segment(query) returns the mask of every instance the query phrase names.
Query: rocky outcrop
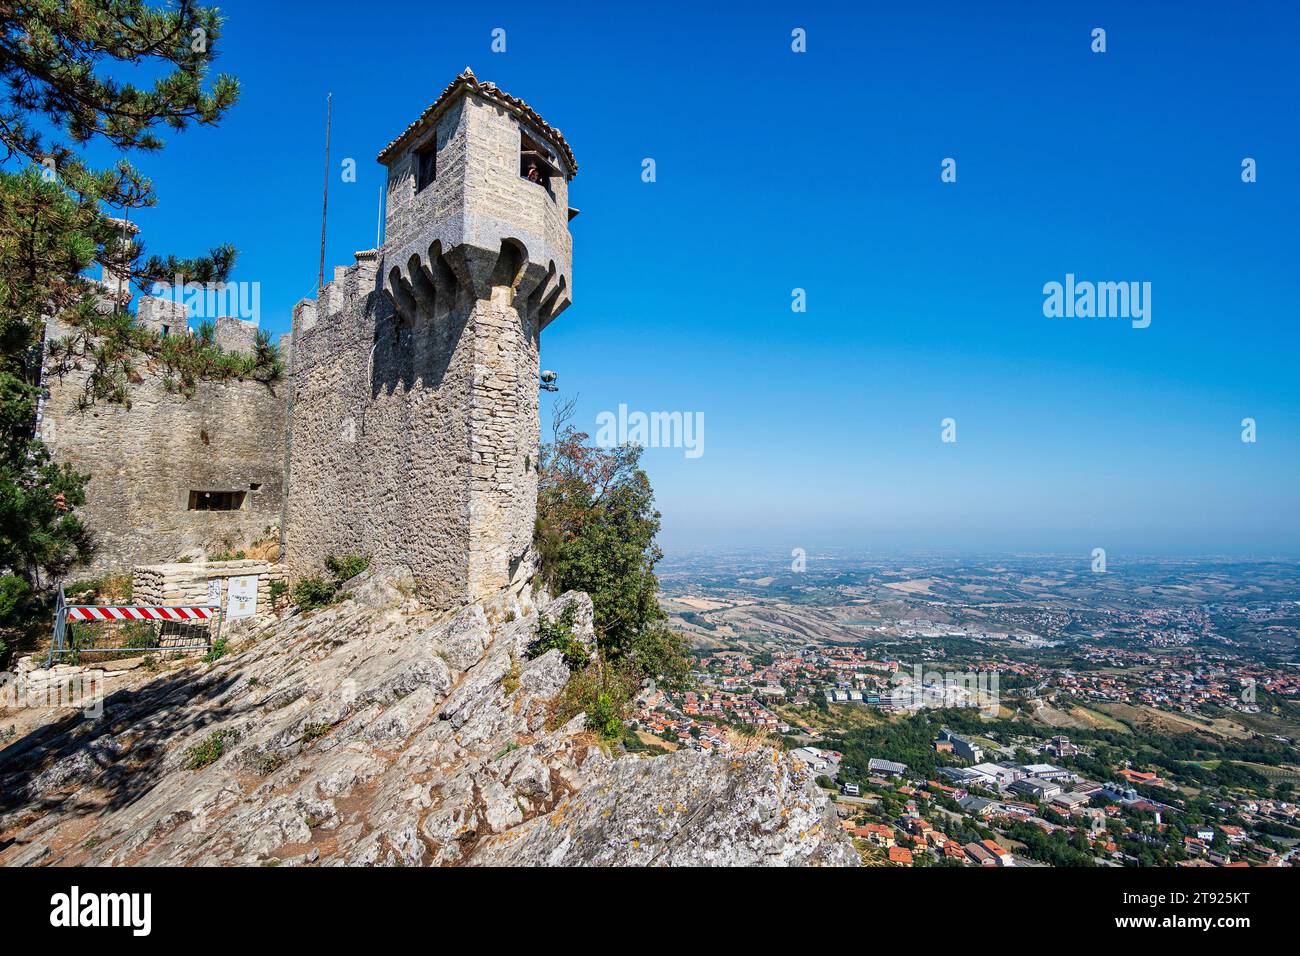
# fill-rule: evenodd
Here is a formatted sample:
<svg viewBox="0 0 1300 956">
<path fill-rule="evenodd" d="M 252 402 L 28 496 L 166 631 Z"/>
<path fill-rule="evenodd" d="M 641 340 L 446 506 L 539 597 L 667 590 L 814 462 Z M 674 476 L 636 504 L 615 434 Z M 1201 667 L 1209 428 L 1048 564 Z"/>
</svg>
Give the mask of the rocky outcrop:
<svg viewBox="0 0 1300 956">
<path fill-rule="evenodd" d="M 190 664 L 141 679 L 138 686 L 112 693 L 99 720 L 73 713 L 31 731 L 0 752 L 0 864 L 25 864 L 649 865 L 856 864 L 858 859 L 807 769 L 769 749 L 737 756 L 679 753 L 654 757 L 609 754 L 584 729 L 582 715 L 556 727 L 552 704 L 570 676 L 558 650 L 527 660 L 538 612 L 512 596 L 490 612 L 478 605 L 438 618 L 419 604 L 409 572 L 386 572 L 348 585 L 351 598 L 331 608 L 268 622 L 229 657 L 212 664 Z M 591 642 L 591 605 L 586 595 L 570 593 L 546 607 L 551 615 L 576 602 L 579 637 Z"/>
</svg>

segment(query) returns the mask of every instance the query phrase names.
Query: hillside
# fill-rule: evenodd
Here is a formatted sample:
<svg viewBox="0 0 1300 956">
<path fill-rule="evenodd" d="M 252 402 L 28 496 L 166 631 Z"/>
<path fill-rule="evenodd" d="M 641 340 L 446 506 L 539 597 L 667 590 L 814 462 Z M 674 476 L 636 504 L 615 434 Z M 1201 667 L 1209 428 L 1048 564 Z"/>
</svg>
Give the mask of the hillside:
<svg viewBox="0 0 1300 956">
<path fill-rule="evenodd" d="M 215 664 L 193 662 L 157 673 L 134 671 L 128 687 L 111 692 L 99 721 L 55 711 L 0 750 L 0 863 L 67 865 L 372 865 L 855 865 L 859 860 L 807 770 L 770 751 L 716 756 L 685 752 L 655 757 L 607 754 L 583 728 L 582 715 L 557 728 L 551 725 L 551 703 L 570 677 L 558 650 L 529 661 L 524 653 L 536 630 L 536 609 L 513 602 L 494 624 L 479 604 L 452 615 L 435 616 L 418 605 L 409 572 L 370 573 L 349 585 L 351 597 L 335 607 L 270 621 Z M 572 592 L 547 605 L 550 613 L 577 601 L 579 637 L 592 640 L 590 601 Z"/>
</svg>

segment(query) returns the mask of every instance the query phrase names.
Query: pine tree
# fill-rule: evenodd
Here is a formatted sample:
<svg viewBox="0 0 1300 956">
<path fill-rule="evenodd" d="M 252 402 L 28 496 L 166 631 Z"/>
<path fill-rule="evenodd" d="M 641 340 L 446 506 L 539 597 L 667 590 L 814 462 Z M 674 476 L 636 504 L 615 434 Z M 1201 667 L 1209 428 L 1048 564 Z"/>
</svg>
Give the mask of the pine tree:
<svg viewBox="0 0 1300 956">
<path fill-rule="evenodd" d="M 42 589 L 91 553 L 91 536 L 75 510 L 84 502 L 87 477 L 55 462 L 35 433 L 46 320 L 54 316 L 99 338 L 112 356 L 137 346 L 122 307 L 107 319 L 94 308 L 102 291 L 82 275 L 91 265 L 109 266 L 141 289 L 181 272 L 200 281 L 225 281 L 234 263 L 235 251 L 225 245 L 200 258 L 146 257 L 142 243 L 124 240 L 112 217 L 157 203 L 150 183 L 125 158 L 108 170 L 92 170 L 76 153 L 79 147 L 97 139 L 125 151 L 153 152 L 163 147 L 157 131 L 215 124 L 237 100 L 238 81 L 224 74 L 206 83 L 223 23 L 218 11 L 186 2 L 162 11 L 137 0 L 0 0 L 0 315 L 0 660 L 5 655 L 5 638 L 20 633 L 37 609 Z M 163 71 L 150 87 L 117 80 L 124 67 L 146 67 Z"/>
</svg>

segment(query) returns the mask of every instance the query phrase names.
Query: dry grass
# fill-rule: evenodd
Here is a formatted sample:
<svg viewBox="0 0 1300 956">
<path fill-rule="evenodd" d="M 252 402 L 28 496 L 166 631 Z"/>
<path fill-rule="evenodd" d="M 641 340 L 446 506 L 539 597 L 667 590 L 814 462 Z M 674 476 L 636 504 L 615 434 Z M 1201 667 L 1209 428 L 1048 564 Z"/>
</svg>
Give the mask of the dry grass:
<svg viewBox="0 0 1300 956">
<path fill-rule="evenodd" d="M 661 747 L 670 752 L 678 750 L 680 746 L 679 744 L 662 739 L 647 731 L 641 730 L 637 730 L 636 735 L 640 741 L 648 746 L 654 746 Z"/>
<path fill-rule="evenodd" d="M 247 558 L 253 560 L 260 560 L 275 563 L 279 561 L 280 557 L 279 537 L 265 539 L 255 542 L 246 549 L 245 553 Z"/>
<path fill-rule="evenodd" d="M 729 727 L 724 733 L 724 738 L 731 753 L 747 754 L 766 749 L 782 749 L 779 741 L 771 732 L 764 728 L 755 728 L 753 733 L 745 733 Z"/>
<path fill-rule="evenodd" d="M 1203 720 L 1180 714 L 1176 714 L 1145 705 L 1132 705 L 1124 703 L 1108 702 L 1097 706 L 1097 710 L 1140 729 L 1152 728 L 1157 732 L 1173 734 L 1195 732 L 1208 733 L 1235 739 L 1247 738 L 1250 733 L 1236 723 L 1225 719 Z"/>
</svg>

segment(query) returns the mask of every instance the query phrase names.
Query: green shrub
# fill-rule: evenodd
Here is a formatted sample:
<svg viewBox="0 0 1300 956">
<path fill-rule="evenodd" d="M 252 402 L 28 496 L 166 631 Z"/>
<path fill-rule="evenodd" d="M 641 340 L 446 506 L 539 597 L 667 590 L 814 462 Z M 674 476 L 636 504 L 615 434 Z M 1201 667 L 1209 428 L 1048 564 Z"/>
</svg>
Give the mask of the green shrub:
<svg viewBox="0 0 1300 956">
<path fill-rule="evenodd" d="M 287 759 L 285 755 L 278 751 L 269 751 L 261 754 L 255 758 L 252 764 L 252 769 L 261 776 L 268 776 L 285 763 Z"/>
<path fill-rule="evenodd" d="M 325 558 L 325 567 L 333 576 L 339 585 L 367 569 L 371 560 L 369 556 L 358 554 L 347 554 L 340 556 L 330 555 Z"/>
<path fill-rule="evenodd" d="M 607 741 L 617 741 L 624 735 L 623 723 L 629 712 L 639 682 L 634 672 L 628 668 L 612 662 L 598 660 L 573 673 L 553 705 L 552 726 L 561 726 L 582 712 L 586 715 L 585 727 Z"/>
<path fill-rule="evenodd" d="M 572 675 L 563 708 L 586 712 L 588 728 L 611 740 L 620 735 L 621 722 L 642 679 L 648 677 L 670 689 L 685 689 L 692 681 L 686 638 L 670 630 L 657 600 L 658 582 L 653 570 L 662 554 L 655 540 L 661 525 L 649 479 L 640 463 L 640 446 L 598 447 L 569 424 L 572 404 L 557 407 L 552 443 L 542 445 L 539 465 L 538 506 L 534 543 L 542 562 L 539 578 L 554 595 L 573 590 L 586 592 L 592 600 L 598 663 Z M 581 667 L 586 655 L 561 622 L 539 622 L 539 633 L 530 653 L 559 648 L 571 669 Z"/>
<path fill-rule="evenodd" d="M 623 733 L 623 725 L 619 703 L 609 691 L 601 691 L 597 695 L 587 716 L 586 727 L 609 741 L 619 739 Z"/>
<path fill-rule="evenodd" d="M 75 598 L 89 598 L 93 600 L 101 591 L 103 584 L 102 579 L 87 579 L 69 583 L 63 589 L 70 602 Z"/>
<path fill-rule="evenodd" d="M 224 656 L 228 649 L 228 642 L 225 637 L 221 637 L 213 642 L 207 653 L 203 656 L 203 660 L 208 663 L 212 663 Z"/>
<path fill-rule="evenodd" d="M 322 722 L 306 724 L 301 735 L 304 742 L 310 742 L 325 736 L 329 732 L 332 727 L 331 723 L 327 721 Z"/>
<path fill-rule="evenodd" d="M 93 603 L 101 600 L 105 603 L 130 603 L 133 597 L 133 584 L 132 575 L 128 572 L 92 579 L 82 580 L 65 585 L 64 591 L 69 603 Z"/>
<path fill-rule="evenodd" d="M 123 624 L 118 632 L 122 650 L 117 653 L 97 655 L 103 659 L 123 659 L 132 657 L 158 645 L 159 637 L 153 624 L 143 621 L 130 621 Z M 91 646 L 94 640 L 87 635 L 81 635 L 85 640 L 85 647 Z M 75 642 L 80 645 L 81 640 Z"/>
<path fill-rule="evenodd" d="M 333 602 L 337 589 L 337 584 L 325 580 L 318 576 L 314 576 L 302 579 L 296 583 L 293 589 L 293 597 L 295 602 L 301 609 L 308 610 L 328 606 Z"/>
<path fill-rule="evenodd" d="M 124 637 L 123 646 L 128 649 L 138 649 L 156 646 L 158 641 L 153 625 L 143 621 L 132 621 L 123 625 L 122 630 Z"/>
<path fill-rule="evenodd" d="M 521 682 L 521 669 L 518 662 L 512 655 L 511 660 L 511 666 L 508 672 L 502 677 L 501 684 L 504 693 L 507 697 L 511 696 L 519 689 Z"/>
<path fill-rule="evenodd" d="M 68 336 L 49 342 L 50 358 L 66 365 L 88 365 L 90 374 L 81 406 L 87 409 L 100 400 L 131 407 L 129 384 L 137 374 L 135 367 L 140 359 L 162 365 L 166 390 L 188 398 L 194 395 L 201 380 L 255 380 L 271 386 L 283 378 L 284 362 L 265 329 L 258 331 L 253 355 L 222 351 L 216 344 L 211 322 L 201 323 L 193 335 L 164 335 L 135 323 L 129 313 L 101 315 L 92 310 L 83 310 L 67 317 L 74 330 Z"/>
<path fill-rule="evenodd" d="M 275 602 L 288 591 L 289 587 L 287 582 L 283 580 L 276 580 L 271 582 L 270 587 L 270 596 L 273 603 Z"/>
<path fill-rule="evenodd" d="M 6 635 L 18 636 L 23 629 L 22 625 L 27 616 L 26 611 L 33 590 L 25 579 L 10 574 L 0 575 L 0 665 L 4 664 L 7 652 Z"/>
<path fill-rule="evenodd" d="M 323 607 L 344 600 L 351 595 L 340 590 L 342 584 L 366 569 L 370 563 L 369 555 L 349 554 L 340 556 L 330 555 L 325 558 L 325 565 L 331 576 L 330 581 L 318 576 L 301 579 L 293 588 L 294 601 L 300 608 L 308 610 Z M 275 581 L 272 585 L 274 598 L 275 593 Z"/>
<path fill-rule="evenodd" d="M 189 748 L 187 754 L 186 770 L 200 770 L 214 763 L 224 754 L 225 742 L 228 738 L 234 738 L 232 731 L 220 730 L 213 732 L 206 740 Z"/>
<path fill-rule="evenodd" d="M 545 614 L 539 614 L 537 636 L 528 649 L 528 659 L 534 659 L 553 649 L 560 650 L 566 665 L 571 671 L 585 667 L 591 657 L 587 648 L 573 633 L 577 607 L 571 603 L 563 611 L 558 620 L 553 620 Z"/>
</svg>

